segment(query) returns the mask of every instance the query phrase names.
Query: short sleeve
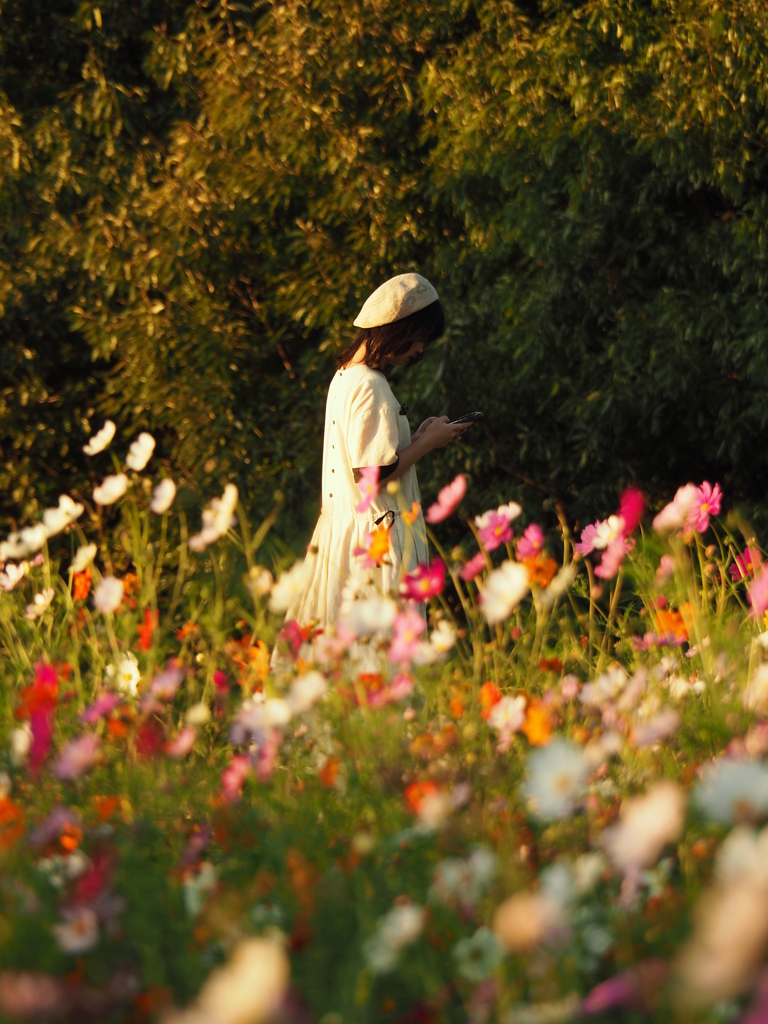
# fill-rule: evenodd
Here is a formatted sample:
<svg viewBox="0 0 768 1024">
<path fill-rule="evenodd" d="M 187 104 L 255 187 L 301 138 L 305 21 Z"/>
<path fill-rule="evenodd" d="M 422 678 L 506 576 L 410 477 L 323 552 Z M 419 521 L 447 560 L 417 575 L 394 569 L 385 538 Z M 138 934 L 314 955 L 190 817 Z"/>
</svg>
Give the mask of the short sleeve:
<svg viewBox="0 0 768 1024">
<path fill-rule="evenodd" d="M 365 381 L 353 399 L 351 405 L 347 442 L 351 466 L 356 469 L 372 466 L 380 466 L 389 465 L 396 460 L 399 441 L 399 434 L 396 414 L 385 394 L 370 381 Z"/>
</svg>

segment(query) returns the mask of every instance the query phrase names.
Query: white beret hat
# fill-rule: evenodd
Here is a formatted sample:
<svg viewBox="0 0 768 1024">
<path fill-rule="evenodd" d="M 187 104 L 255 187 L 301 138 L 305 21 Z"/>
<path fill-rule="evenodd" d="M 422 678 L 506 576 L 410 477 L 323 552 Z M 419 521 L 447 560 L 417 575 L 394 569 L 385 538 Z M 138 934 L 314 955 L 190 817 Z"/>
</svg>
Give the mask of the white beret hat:
<svg viewBox="0 0 768 1024">
<path fill-rule="evenodd" d="M 406 273 L 394 277 L 385 282 L 369 296 L 354 322 L 354 326 L 361 328 L 373 328 L 398 321 L 416 312 L 437 301 L 438 295 L 432 284 L 424 277 L 416 273 Z"/>
</svg>

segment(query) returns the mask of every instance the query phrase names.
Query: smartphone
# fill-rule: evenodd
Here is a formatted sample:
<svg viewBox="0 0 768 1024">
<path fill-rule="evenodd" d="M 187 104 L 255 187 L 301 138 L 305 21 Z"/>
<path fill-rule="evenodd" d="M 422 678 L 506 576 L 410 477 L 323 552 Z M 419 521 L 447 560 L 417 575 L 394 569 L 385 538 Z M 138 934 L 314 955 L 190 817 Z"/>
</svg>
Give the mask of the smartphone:
<svg viewBox="0 0 768 1024">
<path fill-rule="evenodd" d="M 483 418 L 483 412 L 475 411 L 464 415 L 450 422 L 450 425 L 455 425 L 465 423 L 470 423 Z"/>
</svg>

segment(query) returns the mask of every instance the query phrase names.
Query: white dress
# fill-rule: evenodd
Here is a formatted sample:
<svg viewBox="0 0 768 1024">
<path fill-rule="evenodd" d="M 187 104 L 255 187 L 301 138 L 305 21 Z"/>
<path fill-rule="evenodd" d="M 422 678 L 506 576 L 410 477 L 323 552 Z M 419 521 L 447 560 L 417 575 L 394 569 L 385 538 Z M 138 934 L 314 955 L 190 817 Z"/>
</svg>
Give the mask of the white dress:
<svg viewBox="0 0 768 1024">
<path fill-rule="evenodd" d="M 381 593 L 393 589 L 403 574 L 428 561 L 425 526 L 421 510 L 412 526 L 402 520 L 402 507 L 409 509 L 421 499 L 414 465 L 399 478 L 400 495 L 390 496 L 383 481 L 377 498 L 363 514 L 355 510 L 362 496 L 353 474 L 356 468 L 392 465 L 398 453 L 412 442 L 409 424 L 384 374 L 363 364 L 353 364 L 336 371 L 328 392 L 324 434 L 321 513 L 308 548 L 304 591 L 287 611 L 286 620 L 294 619 L 303 625 L 315 622 L 324 628 L 337 622 L 344 586 L 351 577 L 366 587 L 372 582 Z M 383 518 L 381 525 L 390 525 L 391 550 L 384 565 L 377 569 L 362 569 L 362 559 L 353 555 L 354 548 L 363 547 L 366 533 L 375 529 L 375 522 Z"/>
</svg>

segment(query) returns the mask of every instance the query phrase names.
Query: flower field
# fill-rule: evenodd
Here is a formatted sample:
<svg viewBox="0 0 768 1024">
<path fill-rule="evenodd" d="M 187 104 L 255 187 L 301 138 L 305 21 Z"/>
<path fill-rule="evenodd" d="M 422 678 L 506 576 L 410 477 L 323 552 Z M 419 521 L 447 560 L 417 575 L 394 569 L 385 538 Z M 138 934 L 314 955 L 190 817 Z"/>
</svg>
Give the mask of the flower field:
<svg viewBox="0 0 768 1024">
<path fill-rule="evenodd" d="M 637 489 L 624 492 L 614 515 L 578 530 L 545 530 L 514 503 L 478 510 L 463 476 L 451 482 L 425 511 L 438 557 L 403 580 L 398 594 L 380 594 L 375 581 L 390 544 L 383 526 L 369 535 L 334 629 L 282 620 L 302 581 L 303 563 L 264 566 L 264 544 L 280 508 L 252 529 L 232 484 L 189 524 L 172 479 L 152 472 L 153 438 L 143 433 L 85 501 L 68 497 L 0 544 L 0 636 L 3 676 L 0 751 L 0 1017 L 10 1020 L 166 1021 L 181 1024 L 235 1024 L 382 1021 L 552 1024 L 570 1020 L 768 1020 L 768 810 L 768 574 L 748 523 L 722 515 L 718 486 L 686 484 L 655 517 Z M 461 515 L 468 523 L 464 542 L 448 552 L 440 548 L 441 522 Z M 109 422 L 85 449 L 96 468 L 115 437 Z M 362 479 L 361 506 L 377 495 L 376 472 Z M 418 509 L 403 509 L 403 519 L 416 529 Z"/>
</svg>

